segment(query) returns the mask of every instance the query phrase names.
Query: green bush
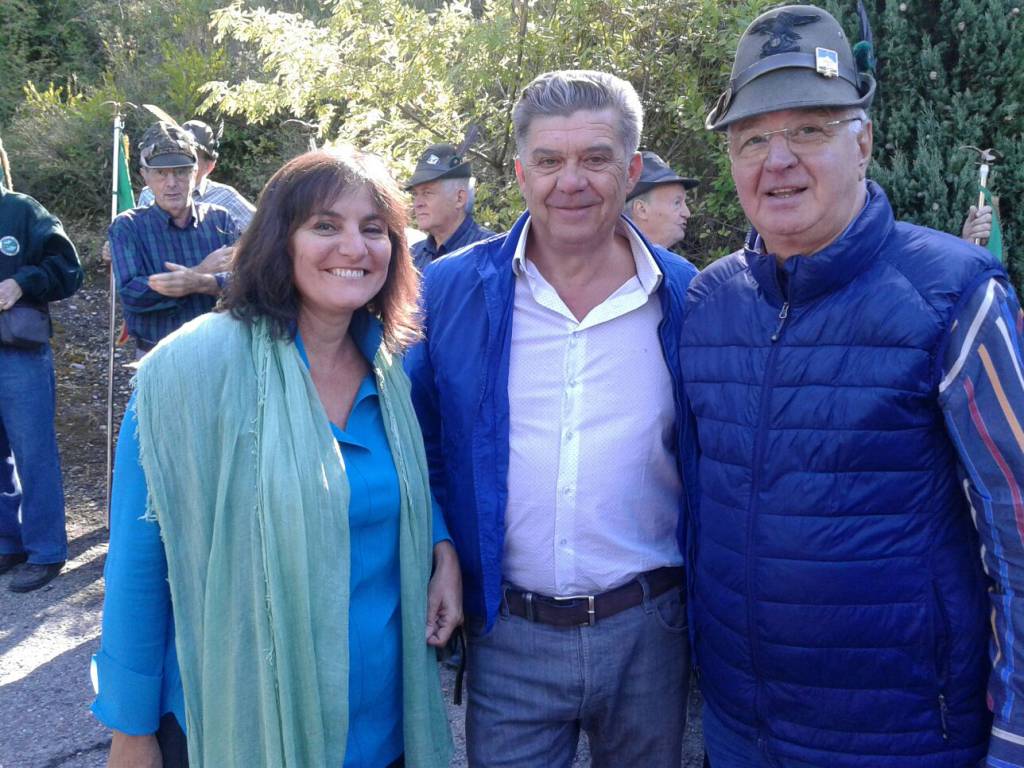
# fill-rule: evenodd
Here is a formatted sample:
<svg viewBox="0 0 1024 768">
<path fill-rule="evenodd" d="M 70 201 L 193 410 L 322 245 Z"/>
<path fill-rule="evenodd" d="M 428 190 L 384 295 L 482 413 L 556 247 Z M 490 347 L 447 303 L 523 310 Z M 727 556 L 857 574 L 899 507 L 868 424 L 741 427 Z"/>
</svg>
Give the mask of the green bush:
<svg viewBox="0 0 1024 768">
<path fill-rule="evenodd" d="M 978 202 L 977 154 L 960 149 L 965 145 L 998 150 L 1003 157 L 988 180 L 991 190 L 1000 199 L 1004 240 L 1011 276 L 1019 287 L 1024 279 L 1024 143 L 1021 126 L 1024 109 L 1024 36 L 1018 0 L 902 0 L 866 0 L 873 26 L 878 58 L 878 88 L 872 116 L 875 124 L 875 150 L 870 175 L 886 189 L 898 217 L 958 235 L 969 206 Z M 843 20 L 849 33 L 857 29 L 852 3 L 829 0 L 824 5 Z"/>
</svg>

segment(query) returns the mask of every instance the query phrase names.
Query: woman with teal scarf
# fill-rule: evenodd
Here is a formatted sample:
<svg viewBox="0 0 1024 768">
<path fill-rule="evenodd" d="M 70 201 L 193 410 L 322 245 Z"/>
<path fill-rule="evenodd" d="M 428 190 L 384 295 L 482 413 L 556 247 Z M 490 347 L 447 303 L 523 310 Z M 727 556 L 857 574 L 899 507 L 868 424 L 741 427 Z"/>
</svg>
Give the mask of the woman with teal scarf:
<svg viewBox="0 0 1024 768">
<path fill-rule="evenodd" d="M 405 201 L 383 165 L 373 157 L 351 149 L 311 152 L 289 162 L 266 184 L 252 223 L 238 245 L 233 277 L 221 311 L 200 317 L 166 339 L 142 361 L 117 448 L 101 652 L 94 657 L 95 715 L 114 730 L 109 764 L 138 766 L 360 768 L 448 766 L 451 748 L 434 652 L 461 622 L 461 579 L 453 548 L 430 496 L 424 450 L 399 354 L 419 336 L 415 318 L 417 279 L 407 248 Z"/>
</svg>

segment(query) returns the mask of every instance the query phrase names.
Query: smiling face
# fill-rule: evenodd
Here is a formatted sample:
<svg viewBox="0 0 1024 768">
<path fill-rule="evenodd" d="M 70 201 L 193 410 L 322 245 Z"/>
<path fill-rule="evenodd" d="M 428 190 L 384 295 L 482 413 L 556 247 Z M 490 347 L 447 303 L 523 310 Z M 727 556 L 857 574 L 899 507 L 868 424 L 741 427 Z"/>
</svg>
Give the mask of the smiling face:
<svg viewBox="0 0 1024 768">
<path fill-rule="evenodd" d="M 748 219 L 763 239 L 769 252 L 782 259 L 799 254 L 810 255 L 822 249 L 838 237 L 863 207 L 866 194 L 865 178 L 872 147 L 871 121 L 855 121 L 840 127 L 828 141 L 819 145 L 791 148 L 784 135 L 776 134 L 768 139 L 767 155 L 753 161 L 743 160 L 732 149 L 732 174 L 740 203 Z M 738 147 L 757 134 L 809 124 L 819 125 L 846 116 L 819 110 L 785 110 L 752 117 L 729 128 L 730 147 Z"/>
<path fill-rule="evenodd" d="M 515 163 L 517 179 L 531 216 L 532 233 L 543 242 L 555 248 L 578 250 L 592 246 L 599 247 L 612 236 L 627 194 L 639 177 L 643 165 L 639 152 L 627 157 L 619 131 L 620 117 L 612 108 L 598 111 L 580 110 L 567 117 L 555 116 L 536 117 L 531 121 L 523 152 Z"/>
<path fill-rule="evenodd" d="M 191 166 L 167 168 L 151 168 L 143 166 L 139 168 L 144 181 L 153 193 L 155 204 L 176 219 L 184 215 L 189 205 L 196 182 L 196 166 Z"/>
<path fill-rule="evenodd" d="M 294 284 L 300 299 L 299 316 L 300 325 L 304 315 L 312 315 L 329 322 L 336 319 L 346 319 L 373 299 L 385 284 L 392 255 L 392 247 L 387 226 L 367 187 L 361 186 L 348 190 L 332 202 L 314 211 L 294 232 L 289 240 Z"/>
</svg>

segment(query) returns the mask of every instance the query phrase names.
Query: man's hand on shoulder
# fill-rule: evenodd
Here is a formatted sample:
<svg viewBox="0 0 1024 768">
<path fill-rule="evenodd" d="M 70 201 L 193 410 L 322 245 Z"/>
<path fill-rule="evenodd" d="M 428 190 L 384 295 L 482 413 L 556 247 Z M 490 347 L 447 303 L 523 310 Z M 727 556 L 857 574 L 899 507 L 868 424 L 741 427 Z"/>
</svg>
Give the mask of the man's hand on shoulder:
<svg viewBox="0 0 1024 768">
<path fill-rule="evenodd" d="M 166 272 L 153 274 L 148 279 L 148 284 L 151 289 L 162 295 L 174 298 L 178 298 L 193 294 L 219 295 L 220 289 L 215 277 L 211 274 L 204 274 L 196 270 L 171 262 L 165 262 Z"/>
</svg>

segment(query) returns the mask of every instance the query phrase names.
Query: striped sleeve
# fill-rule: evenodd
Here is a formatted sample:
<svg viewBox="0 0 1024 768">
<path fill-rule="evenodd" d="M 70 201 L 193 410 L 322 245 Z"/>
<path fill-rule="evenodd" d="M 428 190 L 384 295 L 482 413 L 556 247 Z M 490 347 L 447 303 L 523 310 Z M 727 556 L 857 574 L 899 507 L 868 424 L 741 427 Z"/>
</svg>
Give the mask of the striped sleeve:
<svg viewBox="0 0 1024 768">
<path fill-rule="evenodd" d="M 947 429 L 959 455 L 962 481 L 980 537 L 982 563 L 994 586 L 991 592 L 992 670 L 988 688 L 988 702 L 994 716 L 986 765 L 992 768 L 1024 768 L 1024 426 L 1024 380 L 1020 341 L 1024 320 L 1015 293 L 1003 280 L 993 279 L 980 286 L 955 319 L 950 332 L 950 344 L 945 357 L 939 399 L 944 412 Z"/>
</svg>

